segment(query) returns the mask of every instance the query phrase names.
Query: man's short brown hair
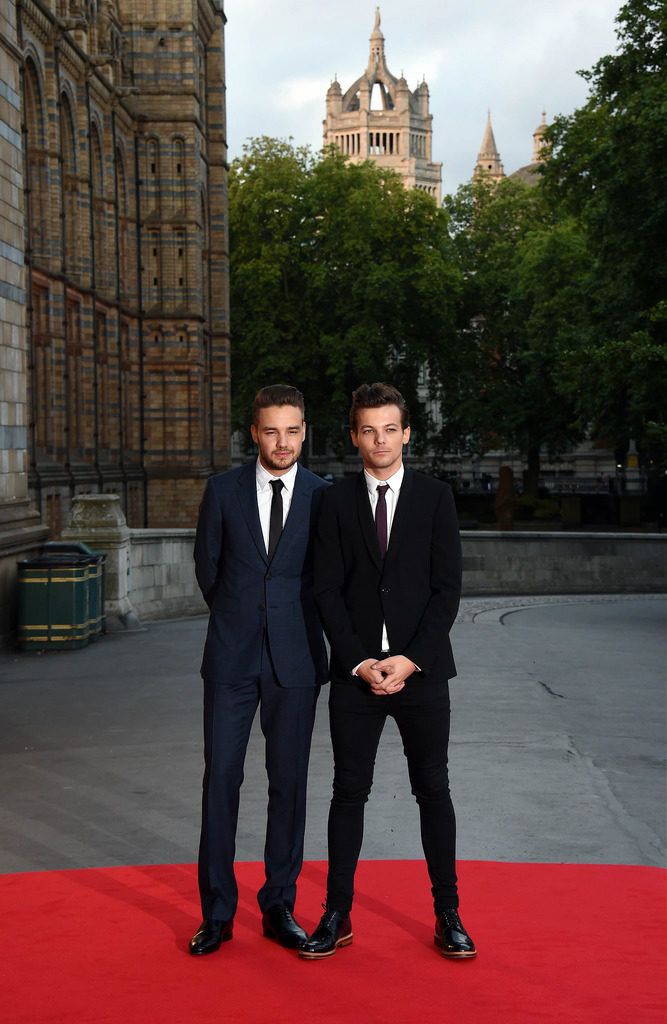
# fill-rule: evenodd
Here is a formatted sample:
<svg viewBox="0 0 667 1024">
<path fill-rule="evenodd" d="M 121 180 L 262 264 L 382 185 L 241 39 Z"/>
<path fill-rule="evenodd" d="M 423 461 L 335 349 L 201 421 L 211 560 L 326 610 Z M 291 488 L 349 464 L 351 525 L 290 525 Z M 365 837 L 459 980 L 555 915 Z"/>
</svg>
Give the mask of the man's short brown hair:
<svg viewBox="0 0 667 1024">
<path fill-rule="evenodd" d="M 303 394 L 295 387 L 284 384 L 273 384 L 260 389 L 255 396 L 252 407 L 252 422 L 256 425 L 259 419 L 259 410 L 275 406 L 293 406 L 300 409 L 303 418 L 305 419 L 305 404 Z"/>
<path fill-rule="evenodd" d="M 394 386 L 381 382 L 377 382 L 370 384 L 363 384 L 352 393 L 352 402 L 349 415 L 350 429 L 356 433 L 357 427 L 357 414 L 361 409 L 376 408 L 387 405 L 394 405 L 399 408 L 401 415 L 401 426 L 404 431 L 409 425 L 409 412 L 407 404 L 401 393 Z"/>
</svg>

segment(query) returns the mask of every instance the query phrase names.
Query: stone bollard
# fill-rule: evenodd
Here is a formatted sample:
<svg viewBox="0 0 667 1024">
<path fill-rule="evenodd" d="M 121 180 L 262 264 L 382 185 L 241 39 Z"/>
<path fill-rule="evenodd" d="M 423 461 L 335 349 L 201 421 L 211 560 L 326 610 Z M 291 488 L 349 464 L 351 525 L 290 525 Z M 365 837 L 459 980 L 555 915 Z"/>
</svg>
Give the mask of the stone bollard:
<svg viewBox="0 0 667 1024">
<path fill-rule="evenodd" d="M 107 619 L 107 631 L 114 631 L 119 629 L 138 630 L 143 628 L 130 600 L 130 533 L 120 505 L 119 496 L 114 494 L 87 494 L 75 496 L 72 500 L 68 524 L 61 534 L 63 540 L 84 542 L 93 549 L 106 553 L 105 578 L 105 608 Z"/>
</svg>

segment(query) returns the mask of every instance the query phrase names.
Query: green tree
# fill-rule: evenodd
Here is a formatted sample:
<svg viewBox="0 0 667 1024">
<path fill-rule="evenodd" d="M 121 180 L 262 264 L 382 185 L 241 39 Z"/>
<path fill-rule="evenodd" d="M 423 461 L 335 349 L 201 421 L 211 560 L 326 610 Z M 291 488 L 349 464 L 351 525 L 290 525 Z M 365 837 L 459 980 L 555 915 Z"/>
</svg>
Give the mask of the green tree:
<svg viewBox="0 0 667 1024">
<path fill-rule="evenodd" d="M 458 328 L 458 346 L 435 356 L 432 377 L 441 399 L 444 420 L 438 444 L 442 451 L 457 449 L 474 455 L 502 446 L 519 451 L 527 459 L 526 490 L 536 491 L 542 449 L 554 456 L 582 437 L 582 425 L 577 422 L 575 401 L 562 389 L 561 353 L 576 343 L 585 305 L 588 260 L 585 239 L 572 218 L 558 219 L 546 201 L 542 190 L 507 179 L 495 186 L 483 181 L 462 187 L 447 203 L 456 247 L 466 283 Z"/>
<path fill-rule="evenodd" d="M 578 395 L 579 416 L 621 451 L 633 436 L 645 453 L 653 450 L 667 456 L 667 425 L 665 419 L 667 371 L 667 10 L 663 0 L 632 0 L 622 7 L 617 18 L 619 51 L 600 60 L 591 71 L 581 73 L 591 86 L 587 103 L 570 116 L 558 118 L 550 130 L 551 157 L 544 168 L 544 183 L 548 198 L 579 220 L 586 233 L 590 262 L 588 321 L 563 363 L 563 378 Z"/>
<path fill-rule="evenodd" d="M 351 165 L 335 150 L 314 159 L 310 153 L 271 139 L 252 140 L 232 167 L 230 177 L 230 221 L 232 341 L 232 381 L 235 425 L 241 425 L 254 391 L 265 382 L 282 378 L 301 386 L 318 428 L 337 446 L 343 445 L 351 390 L 364 380 L 389 379 L 403 391 L 414 410 L 423 441 L 426 437 L 426 418 L 417 398 L 420 373 L 434 346 L 451 343 L 461 282 L 444 212 L 425 193 L 404 190 L 398 177 L 370 163 Z"/>
</svg>

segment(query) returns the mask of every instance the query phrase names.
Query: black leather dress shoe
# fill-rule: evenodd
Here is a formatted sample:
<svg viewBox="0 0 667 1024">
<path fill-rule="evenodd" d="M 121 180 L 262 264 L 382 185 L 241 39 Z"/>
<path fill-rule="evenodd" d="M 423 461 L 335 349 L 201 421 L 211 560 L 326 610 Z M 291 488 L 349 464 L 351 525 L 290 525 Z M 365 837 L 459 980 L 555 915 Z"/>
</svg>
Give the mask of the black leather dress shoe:
<svg viewBox="0 0 667 1024">
<path fill-rule="evenodd" d="M 290 949 L 297 949 L 307 938 L 307 934 L 295 920 L 289 908 L 282 904 L 278 904 L 271 907 L 262 914 L 263 935 L 274 940 L 284 947 Z"/>
<path fill-rule="evenodd" d="M 205 919 L 189 943 L 189 951 L 191 955 L 199 956 L 215 952 L 223 942 L 231 940 L 233 932 L 233 924 L 231 920 L 226 922 L 209 919 Z"/>
<path fill-rule="evenodd" d="M 443 956 L 450 958 L 472 958 L 476 956 L 477 952 L 473 941 L 463 925 L 456 909 L 447 909 L 436 916 L 434 942 L 440 949 Z"/>
<path fill-rule="evenodd" d="M 351 944 L 353 936 L 350 916 L 334 910 L 326 910 L 318 926 L 311 936 L 299 949 L 299 956 L 306 959 L 318 959 L 333 955 L 338 948 Z"/>
</svg>

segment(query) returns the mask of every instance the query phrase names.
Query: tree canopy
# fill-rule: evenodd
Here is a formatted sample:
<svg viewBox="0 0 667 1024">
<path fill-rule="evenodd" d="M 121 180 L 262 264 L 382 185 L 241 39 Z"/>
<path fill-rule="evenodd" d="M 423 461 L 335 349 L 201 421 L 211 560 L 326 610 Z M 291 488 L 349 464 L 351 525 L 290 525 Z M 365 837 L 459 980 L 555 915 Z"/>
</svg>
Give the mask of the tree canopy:
<svg viewBox="0 0 667 1024">
<path fill-rule="evenodd" d="M 412 404 L 419 424 L 418 379 L 433 340 L 452 337 L 461 280 L 444 214 L 428 196 L 416 190 L 406 191 L 397 176 L 369 163 L 350 165 L 341 154 L 331 150 L 317 160 L 309 152 L 274 139 L 253 139 L 232 166 L 230 176 L 230 216 L 233 410 L 235 426 L 243 425 L 251 399 L 258 387 L 270 380 L 288 380 L 301 388 L 316 414 L 317 427 L 336 445 L 342 443 L 351 390 L 363 381 L 391 378 Z"/>
<path fill-rule="evenodd" d="M 662 0 L 632 0 L 622 7 L 617 18 L 618 53 L 602 58 L 591 71 L 581 73 L 591 86 L 587 103 L 571 115 L 557 118 L 547 135 L 552 153 L 544 168 L 544 187 L 549 202 L 578 220 L 586 234 L 590 261 L 588 317 L 581 322 L 580 344 L 567 353 L 565 369 L 572 391 L 577 387 L 581 420 L 587 418 L 616 448 L 625 449 L 631 436 L 645 449 L 667 452 L 666 400 L 667 388 L 667 8 Z"/>
<path fill-rule="evenodd" d="M 536 487 L 541 451 L 555 456 L 588 435 L 602 440 L 622 454 L 631 439 L 656 460 L 667 460 L 667 71 L 666 10 L 663 0 L 628 0 L 617 17 L 619 49 L 582 74 L 589 84 L 588 102 L 569 116 L 558 117 L 547 133 L 548 154 L 537 187 L 509 179 L 464 185 L 439 208 L 426 193 L 403 189 L 399 177 L 371 162 L 351 164 L 334 148 L 316 156 L 283 140 L 252 139 L 230 170 L 230 207 L 233 422 L 243 426 L 253 394 L 261 385 L 282 379 L 301 387 L 322 440 L 341 450 L 350 391 L 364 380 L 389 379 L 403 391 L 411 405 L 421 445 L 437 452 L 483 453 L 496 447 L 518 450 L 528 459 L 530 487 Z M 441 408 L 436 424 L 426 417 L 425 386 Z"/>
<path fill-rule="evenodd" d="M 481 454 L 493 447 L 520 451 L 528 461 L 530 488 L 537 486 L 541 449 L 557 455 L 582 436 L 582 428 L 577 422 L 574 402 L 563 386 L 560 370 L 560 355 L 576 335 L 581 315 L 587 275 L 586 242 L 573 219 L 556 219 L 541 190 L 507 178 L 495 186 L 483 180 L 461 188 L 447 203 L 458 258 L 465 282 L 459 313 L 458 344 L 453 353 L 444 348 L 434 362 L 432 377 L 444 411 L 438 448 Z"/>
</svg>

